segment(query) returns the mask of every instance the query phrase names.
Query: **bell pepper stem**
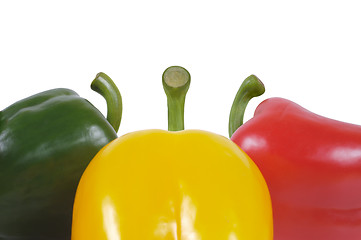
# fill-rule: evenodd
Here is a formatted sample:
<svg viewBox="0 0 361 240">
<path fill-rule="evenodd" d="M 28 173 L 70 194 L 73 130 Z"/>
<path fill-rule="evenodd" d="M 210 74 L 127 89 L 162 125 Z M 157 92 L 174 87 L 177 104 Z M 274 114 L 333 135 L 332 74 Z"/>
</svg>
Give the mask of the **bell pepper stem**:
<svg viewBox="0 0 361 240">
<path fill-rule="evenodd" d="M 95 79 L 91 82 L 91 89 L 95 91 L 104 97 L 106 101 L 107 105 L 107 120 L 117 133 L 120 125 L 122 114 L 122 99 L 119 90 L 115 84 L 109 76 L 102 72 L 101 72 L 96 75 Z"/>
<path fill-rule="evenodd" d="M 265 88 L 263 83 L 255 75 L 251 75 L 245 79 L 241 85 L 237 93 L 231 108 L 229 119 L 229 137 L 231 137 L 236 130 L 243 124 L 244 115 L 246 107 L 250 100 L 254 97 L 260 96 L 265 92 Z"/>
<path fill-rule="evenodd" d="M 185 68 L 178 66 L 171 66 L 164 71 L 162 78 L 163 87 L 167 97 L 168 113 L 168 131 L 179 131 L 184 130 L 184 112 L 185 98 L 190 85 L 191 78 L 189 72 Z"/>
</svg>

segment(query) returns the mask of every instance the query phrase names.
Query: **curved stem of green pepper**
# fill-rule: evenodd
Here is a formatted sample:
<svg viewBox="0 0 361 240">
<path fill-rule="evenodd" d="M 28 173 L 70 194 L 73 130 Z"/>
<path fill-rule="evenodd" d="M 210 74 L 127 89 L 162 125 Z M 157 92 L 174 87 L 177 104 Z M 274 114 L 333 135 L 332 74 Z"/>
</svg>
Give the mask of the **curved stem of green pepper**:
<svg viewBox="0 0 361 240">
<path fill-rule="evenodd" d="M 182 67 L 178 66 L 173 66 L 166 69 L 163 74 L 162 79 L 163 87 L 165 92 L 167 96 L 168 114 L 168 131 L 177 131 L 184 130 L 184 107 L 186 94 L 189 88 L 191 79 L 190 75 L 188 71 Z"/>
<path fill-rule="evenodd" d="M 105 99 L 107 104 L 107 120 L 117 133 L 120 125 L 122 114 L 122 99 L 119 90 L 111 78 L 104 73 L 101 72 L 96 75 L 95 79 L 91 82 L 91 89 L 102 95 Z"/>
<path fill-rule="evenodd" d="M 265 92 L 265 88 L 262 82 L 255 75 L 251 75 L 245 79 L 241 85 L 237 93 L 230 111 L 229 122 L 229 137 L 231 137 L 236 130 L 243 124 L 243 120 L 246 107 L 249 101 L 254 97 L 260 96 Z"/>
</svg>

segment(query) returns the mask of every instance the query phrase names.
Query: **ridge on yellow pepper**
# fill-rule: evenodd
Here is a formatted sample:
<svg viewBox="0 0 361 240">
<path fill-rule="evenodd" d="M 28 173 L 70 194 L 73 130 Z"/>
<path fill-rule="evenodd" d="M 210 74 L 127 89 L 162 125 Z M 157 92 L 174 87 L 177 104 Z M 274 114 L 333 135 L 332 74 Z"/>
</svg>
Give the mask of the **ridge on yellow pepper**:
<svg viewBox="0 0 361 240">
<path fill-rule="evenodd" d="M 168 98 L 168 123 L 170 131 L 158 130 L 144 130 L 125 134 L 104 147 L 94 158 L 85 171 L 79 183 L 74 204 L 72 232 L 72 240 L 195 240 L 273 240 L 272 208 L 268 189 L 263 177 L 254 163 L 240 148 L 227 138 L 210 132 L 198 130 L 184 130 L 184 108 L 185 96 L 190 84 L 190 74 L 182 67 L 170 67 L 163 73 L 163 85 Z"/>
</svg>

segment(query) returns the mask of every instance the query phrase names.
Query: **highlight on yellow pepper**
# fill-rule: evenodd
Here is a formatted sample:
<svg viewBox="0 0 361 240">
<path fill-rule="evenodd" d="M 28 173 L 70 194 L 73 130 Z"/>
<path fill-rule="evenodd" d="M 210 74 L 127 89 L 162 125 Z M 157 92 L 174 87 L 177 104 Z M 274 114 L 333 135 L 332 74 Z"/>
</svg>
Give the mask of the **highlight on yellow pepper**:
<svg viewBox="0 0 361 240">
<path fill-rule="evenodd" d="M 72 240 L 216 240 L 273 240 L 273 226 L 271 200 L 265 180 L 252 160 L 232 141 L 220 135 L 200 130 L 184 130 L 184 104 L 190 81 L 189 72 L 181 67 L 175 66 L 166 69 L 163 75 L 163 84 L 168 100 L 168 130 L 144 130 L 126 134 L 106 145 L 93 159 L 85 171 L 78 186 L 73 211 Z"/>
</svg>

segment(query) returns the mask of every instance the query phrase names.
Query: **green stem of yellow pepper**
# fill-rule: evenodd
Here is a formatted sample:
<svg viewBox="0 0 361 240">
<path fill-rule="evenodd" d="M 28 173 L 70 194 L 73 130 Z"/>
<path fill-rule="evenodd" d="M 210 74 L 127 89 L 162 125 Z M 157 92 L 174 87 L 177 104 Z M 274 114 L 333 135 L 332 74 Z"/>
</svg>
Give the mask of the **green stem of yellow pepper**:
<svg viewBox="0 0 361 240">
<path fill-rule="evenodd" d="M 265 88 L 262 82 L 255 75 L 251 75 L 245 79 L 241 85 L 237 93 L 233 103 L 231 109 L 229 120 L 229 137 L 231 137 L 236 130 L 243 124 L 243 120 L 246 107 L 249 101 L 254 97 L 260 96 L 265 92 Z"/>
<path fill-rule="evenodd" d="M 122 114 L 122 100 L 121 95 L 118 89 L 110 77 L 104 73 L 101 72 L 96 75 L 95 79 L 91 82 L 91 89 L 102 95 L 105 99 L 107 103 L 107 120 L 117 133 L 120 125 Z"/>
<path fill-rule="evenodd" d="M 163 74 L 162 79 L 163 87 L 165 92 L 167 96 L 168 114 L 168 131 L 177 131 L 184 130 L 184 107 L 186 94 L 189 88 L 191 78 L 188 71 L 182 67 L 178 66 L 173 66 L 166 69 Z"/>
</svg>

